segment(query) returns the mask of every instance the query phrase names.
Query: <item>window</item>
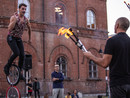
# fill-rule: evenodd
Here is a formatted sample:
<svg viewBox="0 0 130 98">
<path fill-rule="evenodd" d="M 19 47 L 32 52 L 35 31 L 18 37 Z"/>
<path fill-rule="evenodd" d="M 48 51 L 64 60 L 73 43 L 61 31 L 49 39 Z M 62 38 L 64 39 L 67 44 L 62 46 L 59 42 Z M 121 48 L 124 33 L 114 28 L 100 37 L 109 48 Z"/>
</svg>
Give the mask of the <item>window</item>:
<svg viewBox="0 0 130 98">
<path fill-rule="evenodd" d="M 64 8 L 61 6 L 56 6 L 55 9 L 55 17 L 56 23 L 61 24 L 65 23 L 63 22 L 64 14 Z"/>
<path fill-rule="evenodd" d="M 91 59 L 89 62 L 89 78 L 94 78 L 94 79 L 98 77 L 97 66 Z"/>
<path fill-rule="evenodd" d="M 30 4 L 29 0 L 18 0 L 18 7 L 19 5 L 19 4 L 24 3 L 28 6 L 27 7 L 25 15 L 29 20 L 30 18 Z"/>
<path fill-rule="evenodd" d="M 67 76 L 67 61 L 65 57 L 62 56 L 58 58 L 56 62 L 59 66 L 60 68 L 60 73 L 61 71 L 66 78 Z"/>
<path fill-rule="evenodd" d="M 88 10 L 86 14 L 87 22 L 87 28 L 94 29 L 96 29 L 96 21 L 94 12 L 92 10 Z"/>
</svg>

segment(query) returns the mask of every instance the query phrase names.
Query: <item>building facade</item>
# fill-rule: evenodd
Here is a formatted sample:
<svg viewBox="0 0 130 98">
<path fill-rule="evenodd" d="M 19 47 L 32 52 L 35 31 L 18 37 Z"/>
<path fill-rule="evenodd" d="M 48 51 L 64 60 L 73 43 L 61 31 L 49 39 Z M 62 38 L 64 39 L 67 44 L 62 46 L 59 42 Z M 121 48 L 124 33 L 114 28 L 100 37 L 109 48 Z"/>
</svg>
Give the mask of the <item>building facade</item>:
<svg viewBox="0 0 130 98">
<path fill-rule="evenodd" d="M 0 52 L 1 50 L 0 57 L 0 67 L 1 65 L 0 72 L 0 94 L 5 96 L 6 91 L 9 86 L 6 80 L 6 77 L 3 71 L 3 68 L 12 53 L 8 45 L 6 40 L 8 32 L 8 28 L 9 20 L 13 13 L 17 11 L 18 5 L 23 2 L 27 4 L 27 8 L 26 17 L 30 19 L 32 31 L 31 38 L 32 42 L 28 44 L 28 35 L 26 29 L 23 35 L 23 41 L 25 50 L 25 54 L 32 54 L 32 63 L 31 76 L 32 78 L 37 77 L 40 82 L 40 94 L 43 95 L 46 93 L 52 94 L 52 85 L 51 74 L 54 68 L 54 64 L 56 63 L 60 65 L 60 70 L 64 75 L 65 79 L 64 84 L 65 92 L 71 92 L 75 89 L 83 93 L 88 94 L 98 94 L 106 92 L 105 70 L 94 63 L 93 61 L 89 60 L 83 56 L 83 52 L 70 40 L 72 39 L 67 39 L 63 36 L 57 36 L 58 30 L 62 27 L 68 28 L 71 27 L 75 33 L 85 46 L 87 50 L 91 51 L 95 55 L 99 57 L 103 57 L 99 52 L 100 49 L 104 49 L 106 41 L 108 35 L 107 28 L 107 23 L 106 0 L 48 0 L 0 0 Z M 21 94 L 25 94 L 25 83 L 21 81 L 17 86 L 20 90 Z M 17 62 L 18 59 L 14 60 Z"/>
</svg>

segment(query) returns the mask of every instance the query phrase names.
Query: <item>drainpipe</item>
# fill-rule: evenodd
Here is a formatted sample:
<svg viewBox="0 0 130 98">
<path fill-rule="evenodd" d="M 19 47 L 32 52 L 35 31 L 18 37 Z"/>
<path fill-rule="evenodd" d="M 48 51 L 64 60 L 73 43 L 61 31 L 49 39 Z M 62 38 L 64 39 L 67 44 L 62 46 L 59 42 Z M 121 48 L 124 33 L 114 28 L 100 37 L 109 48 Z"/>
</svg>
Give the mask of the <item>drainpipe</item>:
<svg viewBox="0 0 130 98">
<path fill-rule="evenodd" d="M 78 29 L 78 2 L 79 1 L 75 0 L 76 12 L 76 26 Z"/>
<path fill-rule="evenodd" d="M 76 27 L 78 30 L 78 0 L 75 0 L 76 12 Z M 80 75 L 79 64 L 79 48 L 77 46 L 77 55 L 78 67 L 78 79 L 80 79 Z M 78 34 L 77 32 L 77 36 L 78 38 Z"/>
<path fill-rule="evenodd" d="M 45 76 L 45 32 L 43 32 L 43 79 L 47 78 Z"/>
<path fill-rule="evenodd" d="M 47 78 L 45 76 L 45 32 L 43 32 L 43 79 Z M 44 14 L 45 16 L 44 11 L 44 0 L 42 0 L 42 10 L 43 8 L 42 12 L 43 18 L 43 23 L 44 21 L 44 16 L 45 18 Z"/>
<path fill-rule="evenodd" d="M 44 21 L 45 15 L 44 17 L 45 13 L 44 15 L 44 0 L 42 0 L 42 4 L 43 12 L 42 10 L 43 14 L 42 13 L 43 17 L 43 23 Z"/>
</svg>

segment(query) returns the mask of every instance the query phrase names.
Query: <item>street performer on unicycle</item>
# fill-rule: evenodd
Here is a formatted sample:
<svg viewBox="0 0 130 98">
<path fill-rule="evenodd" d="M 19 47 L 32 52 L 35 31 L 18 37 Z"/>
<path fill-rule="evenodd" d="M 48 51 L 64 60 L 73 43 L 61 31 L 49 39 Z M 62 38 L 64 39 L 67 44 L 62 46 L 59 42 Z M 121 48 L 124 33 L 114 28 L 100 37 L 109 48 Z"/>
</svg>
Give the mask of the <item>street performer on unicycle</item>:
<svg viewBox="0 0 130 98">
<path fill-rule="evenodd" d="M 12 56 L 9 59 L 7 63 L 4 68 L 4 71 L 7 77 L 9 74 L 9 69 L 11 66 L 14 60 L 18 55 L 19 57 L 19 59 L 18 66 L 21 72 L 23 65 L 25 56 L 24 55 L 24 48 L 23 44 L 22 39 L 23 32 L 27 25 L 28 30 L 29 38 L 28 42 L 30 43 L 31 37 L 31 28 L 29 20 L 24 16 L 25 14 L 26 9 L 27 5 L 23 3 L 22 2 L 19 6 L 19 13 L 15 12 L 13 16 L 11 16 L 10 21 L 8 28 L 9 32 L 7 37 L 7 41 L 9 46 L 13 52 Z"/>
</svg>

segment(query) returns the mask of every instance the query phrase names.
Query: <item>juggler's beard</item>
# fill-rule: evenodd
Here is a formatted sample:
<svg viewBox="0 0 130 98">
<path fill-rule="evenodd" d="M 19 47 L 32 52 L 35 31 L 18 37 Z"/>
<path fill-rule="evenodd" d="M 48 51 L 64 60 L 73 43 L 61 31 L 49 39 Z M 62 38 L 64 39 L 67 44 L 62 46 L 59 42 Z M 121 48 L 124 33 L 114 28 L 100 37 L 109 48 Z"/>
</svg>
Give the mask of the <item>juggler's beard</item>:
<svg viewBox="0 0 130 98">
<path fill-rule="evenodd" d="M 23 11 L 19 14 L 23 16 L 25 15 L 25 11 Z"/>
</svg>

